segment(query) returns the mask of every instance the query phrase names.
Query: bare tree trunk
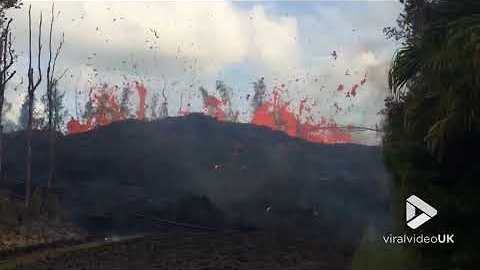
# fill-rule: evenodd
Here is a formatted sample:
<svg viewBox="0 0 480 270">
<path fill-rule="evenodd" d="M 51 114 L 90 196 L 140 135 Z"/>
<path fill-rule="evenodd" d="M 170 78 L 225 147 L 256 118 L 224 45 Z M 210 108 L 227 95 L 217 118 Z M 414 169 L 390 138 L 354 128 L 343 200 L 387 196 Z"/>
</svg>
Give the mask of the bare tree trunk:
<svg viewBox="0 0 480 270">
<path fill-rule="evenodd" d="M 41 62 L 41 51 L 42 47 L 41 43 L 42 23 L 43 19 L 42 17 L 42 13 L 40 13 L 39 29 L 38 40 L 38 79 L 34 83 L 34 71 L 32 67 L 32 35 L 31 12 L 31 4 L 29 7 L 28 20 L 29 18 L 29 61 L 28 78 L 29 82 L 28 89 L 28 115 L 27 132 L 26 167 L 25 192 L 25 206 L 28 207 L 30 206 L 30 202 L 32 185 L 32 152 L 31 148 L 32 132 L 33 115 L 34 107 L 34 97 L 35 91 L 39 85 L 42 79 Z"/>
<path fill-rule="evenodd" d="M 0 182 L 1 180 L 2 182 L 4 173 L 3 168 L 3 112 L 4 102 L 5 84 L 4 79 L 5 77 L 2 72 L 2 74 L 0 77 Z M 0 61 L 2 70 L 3 70 L 4 56 L 3 58 L 4 52 L 4 31 L 2 31 L 0 43 Z M 3 21 L 4 20 L 0 21 L 0 28 L 3 27 Z"/>
<path fill-rule="evenodd" d="M 4 180 L 4 175 L 5 173 L 3 169 L 3 133 L 3 126 L 1 123 L 2 116 L 0 114 L 0 181 Z M 3 110 L 3 108 L 0 108 L 0 110 Z M 3 107 L 4 106 L 0 106 L 1 107 Z"/>
<path fill-rule="evenodd" d="M 32 165 L 32 152 L 31 148 L 32 132 L 33 111 L 33 107 L 34 95 L 29 92 L 28 99 L 28 112 L 27 135 L 27 139 L 26 168 L 25 191 L 25 207 L 29 207 L 30 203 L 31 193 L 32 173 L 31 169 Z"/>
<path fill-rule="evenodd" d="M 51 20 L 50 24 L 49 39 L 49 58 L 47 70 L 47 88 L 48 110 L 48 120 L 49 142 L 49 167 L 48 182 L 47 186 L 50 191 L 54 180 L 55 175 L 54 158 L 55 158 L 54 153 L 54 146 L 55 140 L 54 136 L 53 119 L 53 107 L 52 82 L 51 66 L 52 62 L 52 35 L 54 19 L 54 3 L 52 3 Z"/>
<path fill-rule="evenodd" d="M 55 168 L 56 134 L 57 130 L 56 119 L 57 100 L 57 91 L 56 89 L 58 81 L 61 77 L 55 79 L 55 71 L 57 60 L 59 56 L 63 46 L 64 40 L 64 36 L 63 34 L 53 59 L 52 37 L 53 33 L 53 28 L 55 17 L 54 11 L 55 9 L 54 3 L 52 3 L 51 16 L 49 36 L 49 58 L 47 70 L 47 87 L 48 109 L 48 118 L 49 140 L 49 166 L 48 189 L 52 188 L 56 177 Z"/>
<path fill-rule="evenodd" d="M 55 134 L 55 129 L 52 127 L 49 132 L 49 170 L 48 183 L 47 185 L 48 189 L 51 189 L 55 180 L 56 175 L 55 174 L 55 145 L 56 141 Z"/>
</svg>

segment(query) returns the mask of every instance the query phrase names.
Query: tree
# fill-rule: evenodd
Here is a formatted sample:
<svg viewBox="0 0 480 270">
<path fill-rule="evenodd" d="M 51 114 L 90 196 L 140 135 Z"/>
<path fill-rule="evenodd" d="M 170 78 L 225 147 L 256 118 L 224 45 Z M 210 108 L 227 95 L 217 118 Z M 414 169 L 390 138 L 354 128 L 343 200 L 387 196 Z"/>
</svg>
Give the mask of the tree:
<svg viewBox="0 0 480 270">
<path fill-rule="evenodd" d="M 54 130 L 59 131 L 64 122 L 64 120 L 67 114 L 67 111 L 64 104 L 65 92 L 66 91 L 59 91 L 58 86 L 58 80 L 55 80 L 53 86 L 53 105 L 54 113 L 53 111 L 54 117 Z"/>
<path fill-rule="evenodd" d="M 27 130 L 29 114 L 28 109 L 29 103 L 28 99 L 28 95 L 26 95 L 24 99 L 20 108 L 20 114 L 19 112 L 18 122 L 19 130 Z M 34 107 L 35 105 L 36 101 L 34 99 Z"/>
<path fill-rule="evenodd" d="M 468 239 L 475 244 L 480 238 L 475 234 L 479 225 L 475 218 L 479 215 L 479 205 L 478 194 L 480 170 L 478 164 L 480 125 L 479 117 L 480 109 L 480 69 L 480 2 L 476 0 L 405 0 L 405 11 L 400 18 L 396 32 L 403 45 L 396 53 L 389 71 L 389 85 L 392 95 L 386 99 L 385 107 L 386 122 L 383 148 L 385 162 L 392 172 L 397 186 L 394 190 L 393 203 L 398 212 L 404 211 L 403 198 L 413 192 L 426 192 L 432 201 L 436 201 L 439 209 L 444 209 L 448 214 L 444 216 L 440 226 L 425 228 L 429 231 L 437 231 L 441 228 L 459 228 L 456 232 L 456 237 Z M 448 251 L 441 251 L 418 247 L 421 255 L 420 262 L 422 267 L 434 269 L 469 269 L 479 265 L 478 247 L 474 245 L 464 245 Z M 397 219 L 399 225 L 404 226 L 403 215 Z"/>
<path fill-rule="evenodd" d="M 478 45 L 480 41 L 480 2 L 473 0 L 452 1 L 447 0 L 437 1 L 407 1 L 406 6 L 406 14 L 401 25 L 406 33 L 403 38 L 403 46 L 396 53 L 389 72 L 389 85 L 396 102 L 395 106 L 401 108 L 400 113 L 405 131 L 415 140 L 423 141 L 428 150 L 440 161 L 444 161 L 450 151 L 469 150 L 468 141 L 472 140 L 480 130 L 480 91 L 480 52 Z"/>
<path fill-rule="evenodd" d="M 0 2 L 0 14 L 4 19 L 4 11 L 5 9 L 14 8 L 20 8 L 22 4 L 20 1 L 16 0 L 4 0 Z"/>
<path fill-rule="evenodd" d="M 34 107 L 35 91 L 38 87 L 42 80 L 41 59 L 42 42 L 41 41 L 42 26 L 43 16 L 40 12 L 39 28 L 38 33 L 38 62 L 37 71 L 38 73 L 36 81 L 34 75 L 34 70 L 32 66 L 32 31 L 31 8 L 31 4 L 29 7 L 28 15 L 29 29 L 28 27 L 29 39 L 29 55 L 28 78 L 28 118 L 27 127 L 26 134 L 27 132 L 26 163 L 25 195 L 25 206 L 29 208 L 31 195 L 32 175 L 32 151 L 31 147 L 32 135 L 32 127 Z"/>
<path fill-rule="evenodd" d="M 261 77 L 258 81 L 253 83 L 254 89 L 254 96 L 252 102 L 253 110 L 256 111 L 264 102 L 264 100 L 266 96 L 266 86 L 264 81 L 264 77 Z"/>
<path fill-rule="evenodd" d="M 15 55 L 14 50 L 12 46 L 12 36 L 10 28 L 11 22 L 12 24 L 12 19 L 8 19 L 5 13 L 5 10 L 11 8 L 19 8 L 21 4 L 16 0 L 6 0 L 0 2 L 0 179 L 4 176 L 3 169 L 3 122 L 4 122 L 3 115 L 3 108 L 5 101 L 5 92 L 8 81 L 10 81 L 17 71 L 11 69 L 15 59 Z"/>
<path fill-rule="evenodd" d="M 166 92 L 166 85 L 167 83 L 164 77 L 164 84 L 162 90 L 162 97 L 163 101 L 161 105 L 160 112 L 160 113 L 159 117 L 162 119 L 168 117 L 168 102 Z"/>
<path fill-rule="evenodd" d="M 219 94 L 223 104 L 225 108 L 225 120 L 227 121 L 236 122 L 238 117 L 238 112 L 234 112 L 232 108 L 232 104 L 231 99 L 233 92 L 232 88 L 226 85 L 224 81 L 220 80 L 216 80 L 216 89 Z"/>
<path fill-rule="evenodd" d="M 157 111 L 158 104 L 159 100 L 159 94 L 157 93 L 152 94 L 151 103 L 149 107 L 150 109 L 150 116 L 152 120 L 154 120 L 158 118 Z"/>
<path fill-rule="evenodd" d="M 130 111 L 129 104 L 131 91 L 129 83 L 124 83 L 123 87 L 122 88 L 121 99 L 120 108 L 122 113 L 127 117 L 129 117 L 131 113 Z"/>
<path fill-rule="evenodd" d="M 88 100 L 85 104 L 84 107 L 84 111 L 82 117 L 84 119 L 88 121 L 88 120 L 93 118 L 95 114 L 94 100 L 93 99 L 92 95 L 93 89 L 90 89 L 88 96 Z"/>
<path fill-rule="evenodd" d="M 9 19 L 5 25 L 5 18 L 3 12 L 3 5 L 0 11 L 0 180 L 3 176 L 3 115 L 5 99 L 5 92 L 8 81 L 10 81 L 16 73 L 12 68 L 15 58 L 14 54 L 14 50 L 12 46 L 12 34 L 10 28 L 13 19 Z"/>
<path fill-rule="evenodd" d="M 64 42 L 64 36 L 62 33 L 62 39 L 61 39 L 54 55 L 53 56 L 52 38 L 55 15 L 54 13 L 55 9 L 54 3 L 52 3 L 51 13 L 51 17 L 49 35 L 49 56 L 47 70 L 46 95 L 47 103 L 48 121 L 49 143 L 49 170 L 48 183 L 47 185 L 49 189 L 52 188 L 53 183 L 55 179 L 55 151 L 57 127 L 56 125 L 55 114 L 56 109 L 58 100 L 57 93 L 57 88 L 58 82 L 61 77 L 55 78 L 55 70 L 58 58 L 61 52 Z"/>
<path fill-rule="evenodd" d="M 420 0 L 400 0 L 404 5 L 404 12 L 400 14 L 399 18 L 397 20 L 397 27 L 385 27 L 384 32 L 388 39 L 392 38 L 398 41 L 405 41 L 414 38 L 414 36 L 422 31 L 423 27 L 429 19 L 429 11 L 430 5 L 428 4 L 432 1 Z"/>
</svg>

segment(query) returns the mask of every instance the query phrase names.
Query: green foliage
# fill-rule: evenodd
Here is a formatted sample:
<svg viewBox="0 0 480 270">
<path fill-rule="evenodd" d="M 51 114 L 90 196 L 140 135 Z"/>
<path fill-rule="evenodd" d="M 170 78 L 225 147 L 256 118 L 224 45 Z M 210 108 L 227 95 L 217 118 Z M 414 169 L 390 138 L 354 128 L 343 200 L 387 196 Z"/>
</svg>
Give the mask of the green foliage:
<svg viewBox="0 0 480 270">
<path fill-rule="evenodd" d="M 441 211 L 435 221 L 421 228 L 421 233 L 432 234 L 441 232 L 455 233 L 456 245 L 437 248 L 430 246 L 418 247 L 422 267 L 444 269 L 474 269 L 479 264 L 476 244 L 480 239 L 476 231 L 479 225 L 477 219 L 480 202 L 477 194 L 480 171 L 476 162 L 480 146 L 478 140 L 480 133 L 479 115 L 480 111 L 480 72 L 478 63 L 480 50 L 480 2 L 472 0 L 442 0 L 434 1 L 412 0 L 406 2 L 406 8 L 400 19 L 398 28 L 387 33 L 389 37 L 398 32 L 403 45 L 395 54 L 389 73 L 389 84 L 392 95 L 386 101 L 385 118 L 384 156 L 387 165 L 393 173 L 395 180 L 394 198 L 392 204 L 395 211 L 395 219 L 399 228 L 403 225 L 404 198 L 411 194 L 423 195 Z"/>
<path fill-rule="evenodd" d="M 26 130 L 28 123 L 28 96 L 25 96 L 20 109 L 20 112 L 18 120 L 18 128 L 21 130 Z M 34 107 L 32 123 L 32 128 L 35 129 L 42 129 L 45 125 L 45 115 L 40 109 L 39 111 L 37 105 L 36 107 L 37 99 L 35 96 L 34 101 Z"/>
<path fill-rule="evenodd" d="M 423 22 L 427 13 L 425 12 L 428 7 L 427 1 L 423 0 L 400 0 L 404 5 L 404 12 L 400 14 L 400 15 L 396 22 L 398 26 L 391 27 L 393 26 L 385 27 L 383 31 L 388 39 L 394 39 L 398 41 L 400 40 L 404 41 L 412 38 L 420 26 Z"/>
<path fill-rule="evenodd" d="M 395 106 L 401 106 L 400 116 L 403 120 L 402 125 L 406 133 L 417 141 L 424 142 L 429 151 L 439 160 L 443 161 L 453 149 L 463 145 L 466 138 L 479 133 L 480 129 L 479 112 L 480 93 L 478 90 L 480 86 L 479 54 L 480 50 L 480 2 L 471 0 L 455 1 L 442 0 L 424 3 L 423 17 L 418 15 L 418 10 L 414 10 L 417 17 L 411 15 L 406 17 L 413 21 L 402 21 L 410 26 L 403 26 L 409 33 L 404 36 L 404 44 L 396 53 L 389 74 L 389 86 L 393 93 Z"/>
<path fill-rule="evenodd" d="M 18 123 L 19 127 L 21 130 L 25 130 L 27 128 L 28 122 L 28 97 L 26 96 L 23 101 L 20 110 L 20 115 L 19 113 Z"/>
<path fill-rule="evenodd" d="M 64 102 L 65 92 L 63 91 L 59 91 L 58 86 L 58 80 L 54 80 L 52 88 L 53 88 L 53 105 L 52 103 L 53 109 L 53 114 L 54 126 L 57 131 L 64 123 L 64 120 L 68 112 L 67 111 L 65 107 Z M 48 99 L 47 94 L 43 95 L 41 99 L 44 106 L 44 115 L 48 115 Z M 22 112 L 23 110 L 24 109 L 22 105 Z"/>
</svg>

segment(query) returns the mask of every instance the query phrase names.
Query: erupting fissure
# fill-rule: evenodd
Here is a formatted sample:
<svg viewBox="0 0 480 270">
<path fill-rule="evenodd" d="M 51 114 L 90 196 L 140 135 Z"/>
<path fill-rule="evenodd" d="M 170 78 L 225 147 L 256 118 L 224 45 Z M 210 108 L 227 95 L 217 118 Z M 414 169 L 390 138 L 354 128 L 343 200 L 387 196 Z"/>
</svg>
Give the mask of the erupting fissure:
<svg viewBox="0 0 480 270">
<path fill-rule="evenodd" d="M 282 94 L 287 91 L 284 84 L 273 89 L 271 95 L 267 95 L 263 77 L 258 82 L 254 84 L 255 96 L 252 102 L 253 113 L 249 123 L 254 125 L 267 127 L 271 129 L 281 131 L 292 137 L 301 138 L 310 142 L 327 144 L 352 142 L 352 135 L 348 128 L 339 127 L 334 120 L 323 117 L 316 121 L 311 113 L 312 109 L 307 103 L 308 98 L 302 99 L 299 104 L 297 113 L 291 112 L 290 103 L 282 99 Z M 68 133 L 73 134 L 87 132 L 98 126 L 104 126 L 116 121 L 126 120 L 129 116 L 127 106 L 120 106 L 116 94 L 117 87 L 110 87 L 106 84 L 91 88 L 83 120 L 72 117 L 67 124 Z M 222 81 L 217 81 L 217 91 L 220 95 L 220 99 L 210 93 L 203 87 L 199 88 L 203 101 L 203 113 L 219 121 L 237 121 L 239 113 L 232 110 L 231 91 Z M 138 107 L 135 114 L 136 119 L 145 121 L 145 117 L 147 89 L 142 82 L 135 82 L 134 87 L 138 96 Z M 366 83 L 367 76 L 366 73 L 359 83 L 354 84 L 346 93 L 346 97 L 355 97 L 359 87 Z M 179 116 L 190 114 L 190 108 L 184 111 L 180 104 Z M 336 92 L 343 92 L 345 88 L 344 84 L 339 84 Z M 335 103 L 336 113 L 342 111 L 339 105 Z"/>
</svg>

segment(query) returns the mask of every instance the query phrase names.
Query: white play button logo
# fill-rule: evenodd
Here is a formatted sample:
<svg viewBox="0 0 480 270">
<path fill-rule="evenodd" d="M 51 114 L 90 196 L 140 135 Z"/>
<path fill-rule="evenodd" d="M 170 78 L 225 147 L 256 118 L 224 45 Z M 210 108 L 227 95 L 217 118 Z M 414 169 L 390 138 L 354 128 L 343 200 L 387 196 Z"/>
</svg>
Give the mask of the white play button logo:
<svg viewBox="0 0 480 270">
<path fill-rule="evenodd" d="M 437 210 L 416 196 L 413 195 L 406 199 L 406 216 L 407 226 L 413 229 L 417 228 L 429 220 L 437 214 Z M 420 210 L 422 213 L 418 214 L 416 213 L 416 209 Z"/>
</svg>

